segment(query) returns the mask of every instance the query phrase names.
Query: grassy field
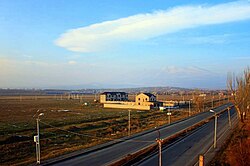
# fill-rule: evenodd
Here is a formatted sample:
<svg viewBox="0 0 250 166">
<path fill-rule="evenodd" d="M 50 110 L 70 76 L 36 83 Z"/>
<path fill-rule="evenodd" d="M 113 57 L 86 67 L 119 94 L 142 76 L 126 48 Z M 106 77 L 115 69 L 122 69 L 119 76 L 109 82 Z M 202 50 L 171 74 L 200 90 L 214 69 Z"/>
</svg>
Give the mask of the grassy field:
<svg viewBox="0 0 250 166">
<path fill-rule="evenodd" d="M 128 117 L 128 110 L 116 109 L 104 109 L 101 104 L 94 102 L 96 96 L 92 95 L 85 95 L 78 99 L 70 99 L 66 96 L 4 96 L 0 97 L 0 158 L 1 156 L 0 165 L 26 165 L 30 163 L 35 163 L 36 159 L 35 152 L 35 144 L 33 141 L 33 136 L 36 135 L 36 119 L 38 114 L 42 112 L 45 115 L 40 117 L 41 160 L 43 160 L 84 148 L 86 148 L 118 138 L 122 137 L 127 135 Z M 131 132 L 134 133 L 168 123 L 166 112 L 154 111 L 131 111 Z M 184 118 L 188 116 L 188 109 L 186 109 L 173 111 L 172 121 L 175 121 Z M 159 96 L 159 98 L 165 99 L 167 97 Z"/>
</svg>

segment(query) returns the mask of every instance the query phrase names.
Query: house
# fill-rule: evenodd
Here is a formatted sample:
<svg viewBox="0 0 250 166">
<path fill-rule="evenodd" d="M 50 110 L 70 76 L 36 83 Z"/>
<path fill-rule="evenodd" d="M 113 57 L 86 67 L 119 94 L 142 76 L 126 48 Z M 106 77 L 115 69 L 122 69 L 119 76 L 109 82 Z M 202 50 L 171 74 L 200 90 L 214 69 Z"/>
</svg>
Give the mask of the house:
<svg viewBox="0 0 250 166">
<path fill-rule="evenodd" d="M 135 100 L 136 105 L 141 106 L 150 106 L 150 108 L 152 108 L 162 106 L 162 102 L 157 102 L 156 100 L 156 96 L 150 93 L 140 93 L 140 94 L 136 96 L 136 102 Z"/>
<path fill-rule="evenodd" d="M 105 92 L 101 94 L 100 95 L 100 103 L 114 102 L 123 101 L 128 101 L 128 94 L 124 92 Z"/>
<path fill-rule="evenodd" d="M 162 106 L 162 102 L 160 102 L 156 101 L 156 96 L 150 93 L 140 93 L 140 94 L 136 96 L 135 102 L 131 101 L 128 101 L 128 94 L 124 92 L 105 92 L 100 95 L 100 102 L 103 103 L 103 107 L 106 108 L 111 108 L 128 109 L 145 110 L 149 110 L 157 107 Z"/>
</svg>

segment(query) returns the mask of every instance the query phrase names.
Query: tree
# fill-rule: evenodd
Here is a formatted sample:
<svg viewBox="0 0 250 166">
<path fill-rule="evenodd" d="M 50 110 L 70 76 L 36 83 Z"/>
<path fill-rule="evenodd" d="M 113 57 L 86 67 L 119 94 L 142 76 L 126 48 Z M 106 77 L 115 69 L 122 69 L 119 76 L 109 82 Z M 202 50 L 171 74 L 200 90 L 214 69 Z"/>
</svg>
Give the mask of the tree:
<svg viewBox="0 0 250 166">
<path fill-rule="evenodd" d="M 239 76 L 235 76 L 234 74 L 228 74 L 227 85 L 228 90 L 232 97 L 232 101 L 237 111 L 238 116 L 241 120 L 241 122 L 244 122 L 244 118 L 248 112 L 249 111 L 250 103 L 250 69 L 249 67 L 245 69 L 243 75 Z"/>
<path fill-rule="evenodd" d="M 203 110 L 204 106 L 205 103 L 204 102 L 204 97 L 199 95 L 201 94 L 201 91 L 200 90 L 196 90 L 195 93 L 197 95 L 193 96 L 193 101 L 196 106 L 196 110 L 197 112 L 201 112 L 205 110 Z"/>
</svg>

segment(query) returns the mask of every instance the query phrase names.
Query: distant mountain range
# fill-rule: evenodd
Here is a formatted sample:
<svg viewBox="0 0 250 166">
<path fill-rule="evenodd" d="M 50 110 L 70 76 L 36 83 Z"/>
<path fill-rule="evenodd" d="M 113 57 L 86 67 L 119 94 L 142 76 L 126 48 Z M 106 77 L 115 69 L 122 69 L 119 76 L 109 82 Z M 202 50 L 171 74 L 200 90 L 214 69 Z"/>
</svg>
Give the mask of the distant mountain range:
<svg viewBox="0 0 250 166">
<path fill-rule="evenodd" d="M 47 95 L 66 94 L 94 94 L 101 93 L 107 91 L 114 91 L 118 92 L 118 91 L 130 93 L 134 93 L 132 94 L 143 92 L 148 92 L 158 94 L 177 93 L 183 92 L 187 93 L 188 92 L 196 90 L 194 89 L 183 88 L 177 87 L 140 87 L 138 88 L 105 88 L 101 89 L 97 88 L 80 89 L 66 89 L 62 88 L 62 89 L 57 88 L 53 89 L 0 89 L 0 96 L 9 95 Z M 208 90 L 201 90 L 204 91 L 210 91 Z M 217 90 L 212 90 L 215 91 Z M 221 91 L 223 90 L 218 90 Z"/>
</svg>

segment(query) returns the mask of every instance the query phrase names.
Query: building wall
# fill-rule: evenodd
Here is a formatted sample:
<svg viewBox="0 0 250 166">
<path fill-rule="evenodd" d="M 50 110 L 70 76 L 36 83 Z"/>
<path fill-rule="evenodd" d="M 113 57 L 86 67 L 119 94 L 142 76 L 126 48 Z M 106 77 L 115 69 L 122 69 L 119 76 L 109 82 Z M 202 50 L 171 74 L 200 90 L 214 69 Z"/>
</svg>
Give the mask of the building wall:
<svg viewBox="0 0 250 166">
<path fill-rule="evenodd" d="M 100 103 L 103 103 L 117 101 L 128 101 L 128 94 L 123 92 L 105 92 L 105 93 L 100 95 Z"/>
<path fill-rule="evenodd" d="M 142 94 L 137 95 L 136 98 L 136 105 L 141 105 L 142 106 L 147 104 L 145 103 L 149 101 L 149 97 L 147 95 L 140 93 Z"/>
<path fill-rule="evenodd" d="M 155 97 L 151 97 L 151 98 L 148 96 L 142 93 L 136 96 L 136 105 L 147 106 L 155 105 L 154 104 L 153 100 L 154 101 L 156 101 Z"/>
<path fill-rule="evenodd" d="M 174 101 L 164 101 L 163 104 L 163 106 L 172 106 L 173 107 L 178 105 L 178 102 Z"/>
<path fill-rule="evenodd" d="M 105 103 L 106 101 L 106 95 L 102 94 L 101 96 L 100 94 L 100 103 Z"/>
<path fill-rule="evenodd" d="M 104 102 L 103 101 L 103 105 L 105 103 L 110 104 L 117 104 L 130 105 L 136 105 L 136 103 L 135 102 L 125 101 L 106 101 Z"/>
<path fill-rule="evenodd" d="M 104 103 L 104 108 L 111 108 L 126 109 L 130 109 L 145 110 L 150 110 L 151 108 L 151 106 L 144 106 L 138 105 L 124 104 L 114 104 L 114 103 L 112 104 L 108 103 Z"/>
<path fill-rule="evenodd" d="M 115 100 L 117 101 L 112 100 L 114 99 L 113 97 L 111 101 L 109 101 L 109 93 L 107 93 L 105 94 L 100 95 L 100 102 L 104 104 L 104 108 L 113 108 L 130 109 L 146 110 L 150 110 L 152 108 L 157 107 L 161 105 L 163 105 L 158 102 L 156 102 L 156 97 L 152 95 L 149 96 L 143 93 L 140 94 L 136 96 L 136 101 L 134 102 Z M 127 95 L 126 96 L 127 98 Z"/>
</svg>

